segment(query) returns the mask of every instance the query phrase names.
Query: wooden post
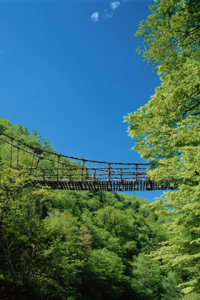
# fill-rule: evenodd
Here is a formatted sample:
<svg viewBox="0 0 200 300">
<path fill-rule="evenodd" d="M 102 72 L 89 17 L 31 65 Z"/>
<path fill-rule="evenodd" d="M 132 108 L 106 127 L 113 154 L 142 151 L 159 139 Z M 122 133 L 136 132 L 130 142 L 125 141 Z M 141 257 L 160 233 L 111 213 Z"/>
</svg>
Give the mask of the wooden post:
<svg viewBox="0 0 200 300">
<path fill-rule="evenodd" d="M 135 166 L 136 172 L 136 183 L 138 180 L 138 176 L 137 178 L 138 172 L 137 173 L 138 168 L 138 164 L 137 163 L 135 164 L 136 168 Z"/>
<path fill-rule="evenodd" d="M 34 179 L 34 181 L 37 174 L 37 169 L 40 157 L 38 155 L 37 157 L 37 161 L 35 170 Z"/>
<path fill-rule="evenodd" d="M 110 191 L 112 190 L 111 179 L 111 171 L 110 164 L 112 163 L 108 163 L 108 181 L 107 190 Z"/>
<path fill-rule="evenodd" d="M 16 170 L 18 167 L 18 161 L 19 151 L 19 147 L 17 147 L 17 152 L 16 165 Z"/>
<path fill-rule="evenodd" d="M 85 180 L 87 180 L 87 166 L 85 169 Z"/>
<path fill-rule="evenodd" d="M 84 166 L 85 160 L 82 160 L 81 173 L 81 181 L 83 181 L 83 176 Z"/>
<path fill-rule="evenodd" d="M 146 186 L 146 189 L 151 190 L 152 189 L 150 179 L 147 175 L 146 182 L 147 182 Z"/>
<path fill-rule="evenodd" d="M 59 171 L 58 173 L 59 167 L 59 162 L 61 154 L 56 155 L 58 156 L 57 167 L 57 180 L 58 182 L 58 177 Z"/>
<path fill-rule="evenodd" d="M 34 151 L 32 160 L 30 169 L 29 176 L 31 175 L 31 172 L 33 165 L 35 154 L 35 149 L 34 147 Z"/>
<path fill-rule="evenodd" d="M 60 178 L 61 180 L 63 176 L 63 171 L 64 163 L 62 163 L 61 173 Z"/>
<path fill-rule="evenodd" d="M 94 170 L 93 177 L 94 181 L 96 181 L 96 167 Z"/>
<path fill-rule="evenodd" d="M 120 170 L 120 183 L 122 183 L 122 167 Z"/>
<path fill-rule="evenodd" d="M 111 179 L 111 175 L 110 164 L 112 163 L 108 163 L 108 181 L 109 183 Z"/>
<path fill-rule="evenodd" d="M 12 154 L 13 142 L 13 138 L 11 138 L 11 146 L 10 159 L 10 169 L 12 166 Z"/>
</svg>

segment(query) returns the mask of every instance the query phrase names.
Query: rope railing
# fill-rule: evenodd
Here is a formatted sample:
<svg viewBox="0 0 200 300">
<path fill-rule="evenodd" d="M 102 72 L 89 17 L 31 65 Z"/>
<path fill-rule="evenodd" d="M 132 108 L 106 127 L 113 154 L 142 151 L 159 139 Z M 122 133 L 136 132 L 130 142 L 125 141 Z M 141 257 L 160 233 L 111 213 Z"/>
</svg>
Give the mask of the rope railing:
<svg viewBox="0 0 200 300">
<path fill-rule="evenodd" d="M 39 184 L 45 186 L 49 186 L 55 189 L 88 190 L 106 190 L 123 191 L 142 190 L 163 189 L 167 188 L 153 182 L 147 176 L 147 169 L 150 164 L 146 163 L 133 163 L 111 162 L 85 159 L 65 155 L 28 144 L 4 133 L 0 132 L 0 145 L 1 153 L 3 153 L 2 158 L 12 168 L 18 170 L 27 169 L 29 175 L 32 179 L 31 187 L 35 187 Z"/>
</svg>

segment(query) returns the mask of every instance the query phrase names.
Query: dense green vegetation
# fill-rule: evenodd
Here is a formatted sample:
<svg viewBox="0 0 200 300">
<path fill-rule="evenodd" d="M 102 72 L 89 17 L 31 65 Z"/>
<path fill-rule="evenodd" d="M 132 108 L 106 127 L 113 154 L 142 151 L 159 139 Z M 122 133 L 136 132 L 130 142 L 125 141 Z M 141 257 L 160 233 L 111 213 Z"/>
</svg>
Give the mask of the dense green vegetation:
<svg viewBox="0 0 200 300">
<path fill-rule="evenodd" d="M 149 255 L 152 251 L 159 250 L 159 243 L 168 240 L 168 234 L 163 224 L 169 222 L 169 218 L 160 217 L 151 209 L 148 201 L 136 196 L 106 192 L 56 191 L 44 188 L 33 189 L 23 187 L 30 180 L 25 171 L 11 170 L 7 165 L 4 150 L 1 142 L 0 209 L 0 291 L 1 299 L 9 300 L 16 299 L 136 299 L 181 299 L 181 292 L 177 285 L 182 282 L 181 272 L 172 271 L 168 272 L 160 267 L 161 262 L 154 261 Z M 29 134 L 26 128 L 22 128 L 20 125 L 12 126 L 9 121 L 1 118 L 0 123 L 1 130 L 22 140 L 39 146 L 53 149 L 46 140 L 41 138 L 37 133 Z"/>
<path fill-rule="evenodd" d="M 173 218 L 168 227 L 170 234 L 168 240 L 161 243 L 161 247 L 151 253 L 151 257 L 162 261 L 163 267 L 171 272 L 176 269 L 181 275 L 182 281 L 179 285 L 183 294 L 188 294 L 185 299 L 200 299 L 200 265 L 199 261 L 200 253 L 200 208 L 200 90 L 199 86 L 200 78 L 200 5 L 199 0 L 157 0 L 157 5 L 150 6 L 151 13 L 145 21 L 141 22 L 136 35 L 143 38 L 145 46 L 143 50 L 138 50 L 148 62 L 154 66 L 161 78 L 161 86 L 157 88 L 150 101 L 136 112 L 127 116 L 125 121 L 130 122 L 129 133 L 136 141 L 135 149 L 147 160 L 151 163 L 152 167 L 148 174 L 153 180 L 167 184 L 178 183 L 179 189 L 171 193 L 166 193 L 152 205 L 157 213 Z"/>
<path fill-rule="evenodd" d="M 148 175 L 155 181 L 170 184 L 179 183 L 176 191 L 166 193 L 157 201 L 152 204 L 138 196 L 105 192 L 54 191 L 46 188 L 24 188 L 30 179 L 25 171 L 11 170 L 8 166 L 9 157 L 6 149 L 0 141 L 0 298 L 4 300 L 25 299 L 52 300 L 56 299 L 81 300 L 105 299 L 168 300 L 174 299 L 195 300 L 200 299 L 200 237 L 200 153 L 199 149 L 200 135 L 200 98 L 199 94 L 200 70 L 199 48 L 200 26 L 200 6 L 198 0 L 161 0 L 151 8 L 151 13 L 147 20 L 142 22 L 136 35 L 144 38 L 144 42 L 147 46 L 142 50 L 145 59 L 157 69 L 162 81 L 149 102 L 138 111 L 125 117 L 130 124 L 129 133 L 136 141 L 135 149 L 153 165 Z M 29 144 L 54 151 L 52 146 L 35 131 L 32 135 L 20 125 L 14 126 L 7 120 L 0 118 L 0 130 Z M 23 166 L 31 162 L 25 154 Z"/>
</svg>

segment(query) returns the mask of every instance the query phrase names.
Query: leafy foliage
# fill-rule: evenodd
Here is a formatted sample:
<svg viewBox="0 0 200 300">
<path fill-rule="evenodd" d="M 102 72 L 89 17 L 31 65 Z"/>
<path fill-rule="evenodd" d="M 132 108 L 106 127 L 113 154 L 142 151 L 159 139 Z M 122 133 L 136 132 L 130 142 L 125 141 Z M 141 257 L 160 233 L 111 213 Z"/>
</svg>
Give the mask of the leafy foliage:
<svg viewBox="0 0 200 300">
<path fill-rule="evenodd" d="M 0 155 L 4 155 L 2 169 L 0 177 L 0 287 L 1 299 L 5 300 L 24 299 L 54 300 L 61 299 L 75 300 L 104 299 L 171 299 L 167 296 L 173 295 L 173 299 L 180 299 L 175 287 L 180 281 L 180 277 L 175 271 L 176 281 L 170 280 L 166 271 L 160 269 L 160 265 L 147 255 L 158 248 L 158 243 L 167 240 L 168 236 L 167 232 L 163 225 L 166 221 L 165 217 L 159 218 L 150 207 L 148 200 L 144 200 L 137 196 L 107 192 L 75 191 L 67 191 L 53 190 L 46 188 L 31 189 L 26 187 L 30 179 L 24 170 L 11 170 L 6 162 L 6 156 L 1 150 Z M 40 143 L 41 148 L 43 139 L 30 134 L 20 126 L 12 126 L 7 120 L 1 119 L 0 125 L 11 134 L 12 128 L 16 138 Z M 53 148 L 46 143 L 45 147 Z M 166 286 L 170 285 L 170 293 Z"/>
<path fill-rule="evenodd" d="M 199 257 L 200 253 L 199 242 L 199 212 L 200 190 L 200 136 L 199 132 L 200 120 L 200 92 L 199 88 L 200 72 L 199 50 L 200 26 L 200 8 L 199 1 L 193 0 L 160 0 L 150 8 L 151 13 L 145 21 L 141 22 L 136 35 L 144 38 L 145 47 L 140 52 L 148 62 L 155 66 L 161 79 L 161 86 L 156 88 L 155 93 L 147 104 L 134 113 L 129 114 L 125 119 L 129 124 L 129 135 L 136 140 L 135 149 L 146 159 L 151 162 L 151 169 L 148 174 L 152 179 L 166 185 L 178 184 L 178 190 L 166 193 L 152 205 L 159 215 L 163 214 L 171 220 L 167 225 L 170 236 L 166 241 L 162 242 L 162 246 L 150 255 L 161 261 L 167 271 L 179 273 L 183 282 L 178 286 L 183 294 L 200 295 L 200 280 Z"/>
</svg>

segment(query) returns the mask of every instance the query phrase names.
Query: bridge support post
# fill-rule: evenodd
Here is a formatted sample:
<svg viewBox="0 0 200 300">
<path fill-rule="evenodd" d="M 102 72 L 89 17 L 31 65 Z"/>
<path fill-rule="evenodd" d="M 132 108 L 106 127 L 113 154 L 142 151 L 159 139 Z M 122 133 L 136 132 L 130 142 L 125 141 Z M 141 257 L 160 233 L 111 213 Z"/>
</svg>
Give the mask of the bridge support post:
<svg viewBox="0 0 200 300">
<path fill-rule="evenodd" d="M 83 174 L 84 168 L 85 160 L 82 161 L 81 172 L 81 181 L 83 181 Z"/>
<path fill-rule="evenodd" d="M 119 186 L 119 190 L 122 191 L 124 190 L 123 187 L 122 172 L 122 168 L 120 168 L 120 177 Z"/>
<path fill-rule="evenodd" d="M 112 190 L 111 179 L 111 166 L 110 168 L 111 163 L 108 163 L 108 191 L 111 190 Z"/>
<path fill-rule="evenodd" d="M 37 161 L 35 170 L 34 179 L 34 181 L 37 175 L 37 170 L 39 162 L 40 157 L 38 155 L 37 157 Z"/>
<path fill-rule="evenodd" d="M 93 180 L 96 181 L 96 167 L 94 170 L 93 176 Z"/>
<path fill-rule="evenodd" d="M 12 154 L 13 142 L 13 138 L 11 138 L 11 144 L 10 142 L 11 146 L 10 157 L 10 169 L 12 166 Z"/>
<path fill-rule="evenodd" d="M 59 162 L 61 154 L 58 154 L 57 157 L 58 157 L 57 164 L 57 180 L 58 182 L 59 170 Z"/>
<path fill-rule="evenodd" d="M 19 147 L 17 147 L 17 151 L 16 162 L 16 171 L 18 169 L 18 165 L 19 155 Z"/>
</svg>

